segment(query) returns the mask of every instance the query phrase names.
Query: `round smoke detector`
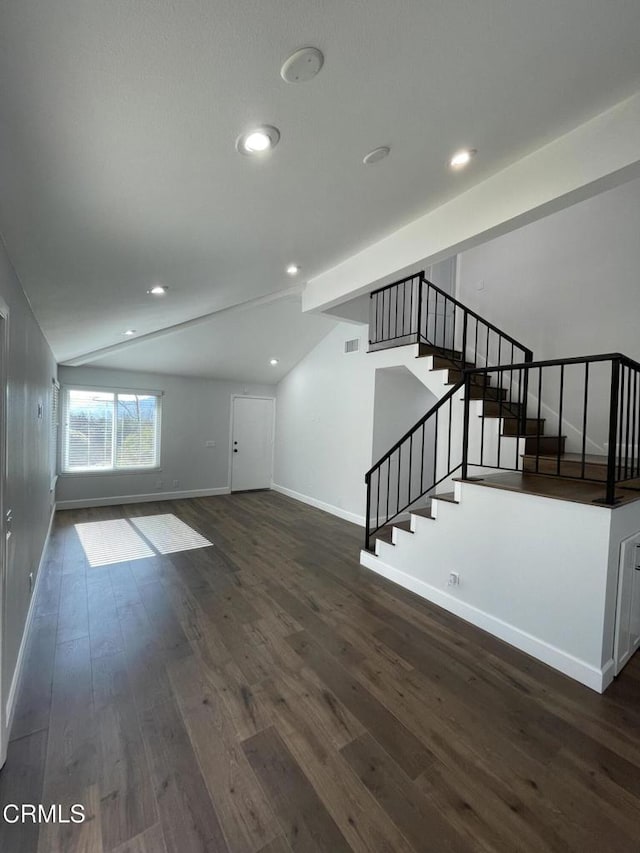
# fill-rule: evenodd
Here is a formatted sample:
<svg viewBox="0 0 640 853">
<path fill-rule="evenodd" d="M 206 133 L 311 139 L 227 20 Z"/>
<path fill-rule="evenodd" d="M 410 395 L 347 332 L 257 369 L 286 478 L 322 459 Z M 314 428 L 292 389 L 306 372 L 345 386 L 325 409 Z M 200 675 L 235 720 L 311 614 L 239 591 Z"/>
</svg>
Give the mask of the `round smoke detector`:
<svg viewBox="0 0 640 853">
<path fill-rule="evenodd" d="M 284 81 L 291 83 L 299 83 L 306 82 L 314 78 L 318 74 L 322 67 L 324 62 L 324 57 L 321 51 L 316 48 L 310 47 L 306 47 L 296 51 L 286 60 L 281 69 L 281 76 Z"/>
<path fill-rule="evenodd" d="M 369 152 L 363 159 L 363 163 L 367 165 L 371 165 L 376 163 L 382 160 L 388 156 L 390 152 L 390 148 L 387 146 L 381 146 Z"/>
</svg>

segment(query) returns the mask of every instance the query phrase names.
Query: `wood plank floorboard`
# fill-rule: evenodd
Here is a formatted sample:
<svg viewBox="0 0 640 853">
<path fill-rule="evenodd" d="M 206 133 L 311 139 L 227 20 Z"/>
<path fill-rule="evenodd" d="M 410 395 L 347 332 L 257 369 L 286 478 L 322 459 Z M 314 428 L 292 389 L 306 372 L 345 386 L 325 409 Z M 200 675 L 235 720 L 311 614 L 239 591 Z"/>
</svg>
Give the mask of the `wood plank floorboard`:
<svg viewBox="0 0 640 853">
<path fill-rule="evenodd" d="M 6 764 L 0 775 L 1 803 L 84 804 L 89 819 L 84 824 L 8 824 L 0 819 L 0 853 L 358 853 L 640 853 L 640 656 L 635 656 L 602 697 L 359 565 L 362 529 L 277 493 L 254 493 L 58 512 L 45 561 Z M 171 514 L 214 544 L 194 549 L 186 541 L 154 542 L 153 531 L 140 537 L 129 520 Z M 110 540 L 100 522 L 119 522 L 131 546 L 117 558 L 118 541 Z M 78 534 L 96 537 L 99 548 L 85 550 Z"/>
</svg>

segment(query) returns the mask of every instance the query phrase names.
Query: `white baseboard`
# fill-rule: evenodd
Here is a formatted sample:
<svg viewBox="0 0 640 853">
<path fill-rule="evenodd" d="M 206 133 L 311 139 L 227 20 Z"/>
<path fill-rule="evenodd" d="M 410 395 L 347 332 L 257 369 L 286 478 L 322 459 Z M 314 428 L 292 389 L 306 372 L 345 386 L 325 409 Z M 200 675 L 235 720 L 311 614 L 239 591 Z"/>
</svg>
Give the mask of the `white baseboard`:
<svg viewBox="0 0 640 853">
<path fill-rule="evenodd" d="M 365 522 L 365 517 L 345 510 L 339 507 L 300 493 L 272 482 L 271 489 L 294 499 L 324 511 L 360 526 L 364 528 Z"/>
<path fill-rule="evenodd" d="M 219 487 L 219 488 L 182 491 L 160 492 L 145 494 L 124 495 L 101 498 L 92 498 L 62 501 L 58 501 L 56 506 L 58 510 L 107 506 L 137 503 L 162 501 L 221 495 L 225 495 L 230 493 L 229 487 Z"/>
<path fill-rule="evenodd" d="M 599 693 L 603 692 L 613 679 L 613 661 L 609 661 L 604 667 L 598 668 L 536 637 L 429 584 L 390 566 L 368 551 L 361 551 L 361 564 L 377 573 L 495 636 Z"/>
<path fill-rule="evenodd" d="M 36 607 L 36 603 L 46 555 L 56 510 L 56 505 L 54 504 L 52 510 L 47 532 L 40 557 L 34 586 L 32 592 L 15 667 L 5 707 L 5 712 L 7 743 L 9 738 L 15 711 L 16 700 L 21 682 L 26 651 L 32 623 Z"/>
</svg>

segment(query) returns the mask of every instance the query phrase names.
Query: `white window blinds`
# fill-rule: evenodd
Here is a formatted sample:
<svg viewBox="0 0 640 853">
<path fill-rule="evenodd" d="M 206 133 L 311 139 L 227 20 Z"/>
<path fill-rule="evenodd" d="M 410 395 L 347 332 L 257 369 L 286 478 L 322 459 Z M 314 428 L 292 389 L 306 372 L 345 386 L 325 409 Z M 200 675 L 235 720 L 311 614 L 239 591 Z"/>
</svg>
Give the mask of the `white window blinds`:
<svg viewBox="0 0 640 853">
<path fill-rule="evenodd" d="M 154 468 L 159 466 L 160 412 L 160 394 L 147 393 L 74 389 L 65 389 L 65 428 L 63 450 L 63 472 L 82 472 Z"/>
</svg>

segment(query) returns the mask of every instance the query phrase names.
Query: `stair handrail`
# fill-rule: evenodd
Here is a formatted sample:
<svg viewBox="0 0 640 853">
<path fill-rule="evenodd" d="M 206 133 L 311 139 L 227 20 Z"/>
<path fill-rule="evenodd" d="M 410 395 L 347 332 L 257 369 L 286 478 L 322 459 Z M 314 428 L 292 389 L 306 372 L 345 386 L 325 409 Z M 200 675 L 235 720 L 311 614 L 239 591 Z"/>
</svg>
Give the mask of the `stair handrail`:
<svg viewBox="0 0 640 853">
<path fill-rule="evenodd" d="M 640 363 L 619 352 L 515 363 L 510 365 L 467 368 L 464 373 L 465 401 L 463 432 L 463 460 L 461 478 L 468 477 L 468 448 L 470 424 L 469 391 L 473 377 L 484 376 L 486 389 L 488 376 L 497 375 L 500 381 L 505 374 L 518 372 L 523 381 L 516 383 L 518 396 L 516 400 L 510 398 L 500 404 L 499 417 L 509 417 L 508 410 L 515 404 L 520 407 L 522 425 L 518 437 L 538 440 L 535 470 L 528 473 L 585 480 L 594 479 L 586 475 L 587 462 L 587 415 L 589 404 L 589 366 L 598 363 L 611 363 L 608 414 L 606 480 L 606 491 L 604 499 L 596 499 L 597 503 L 613 506 L 620 500 L 615 490 L 619 484 L 640 479 Z M 563 407 L 563 391 L 565 380 L 565 368 L 584 364 L 584 386 L 581 390 L 581 427 L 580 476 L 573 476 L 562 472 L 562 458 L 564 452 L 561 448 Z M 553 473 L 539 471 L 541 433 L 540 424 L 543 372 L 545 368 L 559 368 L 558 449 L 552 453 L 557 456 L 557 468 Z M 529 433 L 526 428 L 529 379 L 529 374 L 535 371 L 538 375 L 537 406 L 537 433 Z M 493 467 L 509 470 L 518 470 L 500 464 L 500 452 L 498 448 L 498 465 Z M 481 455 L 479 463 L 480 467 L 487 467 Z M 502 416 L 503 405 L 506 412 Z"/>
<path fill-rule="evenodd" d="M 437 419 L 440 411 L 449 403 L 449 424 L 451 424 L 452 404 L 454 395 L 462 390 L 465 384 L 463 379 L 457 383 L 391 447 L 365 474 L 366 492 L 365 548 L 369 550 L 372 536 L 380 529 L 454 473 L 462 467 L 462 446 L 460 450 L 460 463 L 451 467 L 451 430 L 449 427 L 447 455 L 448 460 L 447 471 L 441 476 L 437 477 Z M 411 497 L 411 460 L 412 442 L 410 446 L 409 480 L 408 487 L 407 500 L 401 507 L 399 497 L 401 475 L 400 468 L 402 446 L 423 428 L 434 415 L 436 420 L 434 456 L 436 460 L 434 467 L 434 481 L 425 488 L 422 479 L 419 492 Z M 383 524 L 380 523 L 380 478 L 383 465 L 387 462 L 389 476 L 392 457 L 397 450 L 399 455 L 398 468 L 398 497 L 394 512 L 385 514 Z M 372 528 L 371 522 L 372 514 L 372 476 L 378 471 L 378 498 L 376 510 L 376 525 Z M 421 451 L 424 455 L 424 431 Z M 387 497 L 388 499 L 389 477 L 387 487 Z"/>
<path fill-rule="evenodd" d="M 465 332 L 463 336 L 462 358 L 463 366 L 466 358 L 466 328 L 470 317 L 522 352 L 526 361 L 532 360 L 533 354 L 530 349 L 505 332 L 432 282 L 427 278 L 424 270 L 420 270 L 376 289 L 370 292 L 370 300 L 387 291 L 403 288 L 402 317 L 402 334 L 398 334 L 376 341 L 371 338 L 371 332 L 369 341 L 370 345 L 374 343 L 405 339 L 408 335 L 414 335 L 419 343 L 423 338 L 425 343 L 430 343 L 426 335 L 422 334 L 421 323 L 425 298 L 424 290 L 427 289 L 427 300 L 431 290 L 447 303 L 463 312 L 463 320 Z M 410 326 L 407 331 L 405 322 L 406 300 L 406 284 L 411 282 L 410 296 L 412 309 L 413 305 L 413 286 L 417 285 L 416 312 L 417 326 L 413 329 L 413 313 L 410 319 Z M 377 315 L 375 320 L 372 325 L 377 325 Z M 396 314 L 398 309 L 398 301 L 396 301 Z"/>
</svg>

